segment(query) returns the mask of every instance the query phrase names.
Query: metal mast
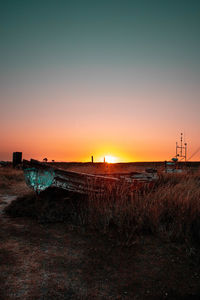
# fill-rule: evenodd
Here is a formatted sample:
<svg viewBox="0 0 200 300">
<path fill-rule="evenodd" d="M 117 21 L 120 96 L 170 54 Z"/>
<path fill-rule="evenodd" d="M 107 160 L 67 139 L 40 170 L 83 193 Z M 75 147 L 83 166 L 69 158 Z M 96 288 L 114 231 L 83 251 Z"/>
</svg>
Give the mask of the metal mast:
<svg viewBox="0 0 200 300">
<path fill-rule="evenodd" d="M 187 143 L 185 142 L 183 146 L 183 133 L 181 133 L 180 143 L 180 147 L 176 141 L 176 158 L 185 159 L 183 160 L 187 161 Z"/>
</svg>

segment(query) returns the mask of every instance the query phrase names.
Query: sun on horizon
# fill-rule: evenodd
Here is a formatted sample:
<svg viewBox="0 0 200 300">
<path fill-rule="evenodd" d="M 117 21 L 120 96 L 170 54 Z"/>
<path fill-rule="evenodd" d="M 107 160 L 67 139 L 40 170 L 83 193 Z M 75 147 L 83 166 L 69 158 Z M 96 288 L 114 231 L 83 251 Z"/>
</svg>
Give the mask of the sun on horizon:
<svg viewBox="0 0 200 300">
<path fill-rule="evenodd" d="M 117 163 L 118 159 L 114 156 L 110 155 L 105 155 L 105 162 L 110 163 Z"/>
</svg>

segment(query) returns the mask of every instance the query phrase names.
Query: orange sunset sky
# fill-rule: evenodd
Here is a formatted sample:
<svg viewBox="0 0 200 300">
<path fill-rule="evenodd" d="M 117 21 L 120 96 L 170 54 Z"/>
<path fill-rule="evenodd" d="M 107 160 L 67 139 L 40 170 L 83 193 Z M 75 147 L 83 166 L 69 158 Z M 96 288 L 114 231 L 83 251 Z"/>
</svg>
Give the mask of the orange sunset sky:
<svg viewBox="0 0 200 300">
<path fill-rule="evenodd" d="M 175 154 L 175 142 L 179 140 L 181 132 L 185 133 L 190 157 L 200 145 L 199 139 L 200 125 L 200 67 L 199 3 L 194 1 L 193 6 L 184 1 L 170 1 L 166 4 L 157 1 L 147 5 L 127 1 L 93 2 L 89 1 L 81 2 L 75 6 L 71 1 L 61 1 L 59 7 L 53 0 L 41 6 L 38 0 L 30 5 L 26 1 L 3 4 L 0 21 L 2 51 L 1 60 L 0 129 L 0 160 L 12 160 L 12 151 L 22 151 L 25 159 L 33 158 L 41 160 L 46 156 L 48 160 L 63 161 L 90 161 L 92 154 L 95 161 L 103 161 L 103 157 L 107 155 L 115 156 L 117 162 L 170 160 Z M 200 160 L 199 152 L 191 160 Z"/>
</svg>

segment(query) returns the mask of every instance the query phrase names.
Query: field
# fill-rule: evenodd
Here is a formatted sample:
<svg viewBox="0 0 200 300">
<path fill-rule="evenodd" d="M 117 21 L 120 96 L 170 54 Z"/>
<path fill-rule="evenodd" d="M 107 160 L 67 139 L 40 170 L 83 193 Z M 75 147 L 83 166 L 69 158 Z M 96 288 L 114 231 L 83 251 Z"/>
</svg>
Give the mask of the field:
<svg viewBox="0 0 200 300">
<path fill-rule="evenodd" d="M 1 167 L 0 172 L 0 237 L 1 241 L 0 250 L 0 299 L 97 299 L 200 299 L 200 175 L 197 171 L 186 175 L 171 175 L 163 174 L 152 189 L 138 192 L 131 198 L 127 192 L 126 185 L 122 185 L 116 193 L 108 192 L 103 194 L 98 197 L 91 193 L 88 198 L 84 198 L 53 190 L 48 191 L 38 198 L 25 184 L 22 170 L 14 170 L 9 167 Z M 141 165 L 77 164 L 60 165 L 56 166 L 76 171 L 101 174 L 139 170 L 146 167 Z"/>
</svg>

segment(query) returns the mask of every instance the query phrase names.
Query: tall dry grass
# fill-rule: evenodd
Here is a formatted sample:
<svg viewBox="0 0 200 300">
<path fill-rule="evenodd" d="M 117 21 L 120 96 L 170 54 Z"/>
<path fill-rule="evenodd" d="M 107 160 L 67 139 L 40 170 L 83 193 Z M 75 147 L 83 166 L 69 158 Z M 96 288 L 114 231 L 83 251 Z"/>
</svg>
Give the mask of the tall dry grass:
<svg viewBox="0 0 200 300">
<path fill-rule="evenodd" d="M 50 189 L 42 193 L 38 199 L 33 193 L 31 196 L 20 198 L 12 203 L 6 210 L 11 216 L 31 217 L 35 218 L 42 222 L 65 222 L 100 232 L 104 234 L 116 234 L 117 238 L 130 241 L 139 235 L 151 234 L 164 237 L 168 239 L 179 241 L 200 243 L 200 175 L 171 175 L 163 174 L 151 190 L 145 189 L 130 194 L 129 185 L 125 182 L 113 189 L 108 186 L 106 190 L 99 194 L 92 192 L 86 197 L 83 198 L 79 195 L 67 193 L 59 192 L 55 189 Z"/>
<path fill-rule="evenodd" d="M 135 235 L 148 234 L 154 234 L 176 240 L 183 241 L 194 241 L 200 243 L 200 176 L 188 175 L 169 175 L 163 174 L 152 190 L 148 191 L 140 191 L 131 196 L 127 188 L 126 184 L 122 185 L 115 193 L 109 192 L 98 195 L 93 194 L 89 195 L 87 210 L 83 212 L 82 220 L 90 227 L 106 232 L 113 230 L 120 236 L 125 237 L 129 240 Z"/>
<path fill-rule="evenodd" d="M 10 185 L 15 184 L 19 182 L 24 181 L 24 178 L 23 171 L 18 169 L 14 169 L 11 167 L 1 167 L 0 170 L 0 188 L 5 189 L 10 187 Z"/>
</svg>

